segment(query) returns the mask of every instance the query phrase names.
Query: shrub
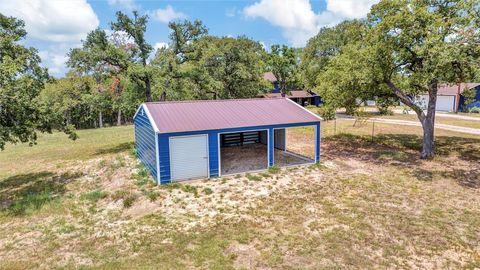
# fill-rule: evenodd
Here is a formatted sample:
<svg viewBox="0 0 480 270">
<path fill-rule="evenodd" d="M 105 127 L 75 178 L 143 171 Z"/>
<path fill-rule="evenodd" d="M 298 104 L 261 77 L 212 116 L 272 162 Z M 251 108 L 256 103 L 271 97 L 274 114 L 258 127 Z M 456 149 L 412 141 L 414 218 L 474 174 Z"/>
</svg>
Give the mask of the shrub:
<svg viewBox="0 0 480 270">
<path fill-rule="evenodd" d="M 323 105 L 318 108 L 317 112 L 322 118 L 322 119 L 326 121 L 335 119 L 336 117 L 336 111 L 334 108 L 327 106 Z"/>
<path fill-rule="evenodd" d="M 468 110 L 470 111 L 468 112 L 473 113 L 480 113 L 480 107 L 474 107 Z"/>
</svg>

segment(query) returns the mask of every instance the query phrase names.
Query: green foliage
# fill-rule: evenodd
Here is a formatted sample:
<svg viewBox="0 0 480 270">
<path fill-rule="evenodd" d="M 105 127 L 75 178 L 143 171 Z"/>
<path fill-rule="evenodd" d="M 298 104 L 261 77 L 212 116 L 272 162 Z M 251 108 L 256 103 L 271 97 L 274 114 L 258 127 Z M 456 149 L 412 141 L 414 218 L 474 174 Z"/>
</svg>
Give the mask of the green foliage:
<svg viewBox="0 0 480 270">
<path fill-rule="evenodd" d="M 464 102 L 467 106 L 475 102 L 475 98 L 477 94 L 477 92 L 476 88 L 472 88 L 464 90 L 462 94 L 461 94 L 464 98 Z"/>
<path fill-rule="evenodd" d="M 426 114 L 415 102 L 414 97 L 420 94 L 427 93 L 432 97 L 436 96 L 439 83 L 455 83 L 459 81 L 471 80 L 479 70 L 480 49 L 477 45 L 480 35 L 477 30 L 480 26 L 478 4 L 474 1 L 465 0 L 447 1 L 384 0 L 373 6 L 363 27 L 364 31 L 359 40 L 353 32 L 342 31 L 354 36 L 341 46 L 337 46 L 337 51 L 325 63 L 315 81 L 316 89 L 326 103 L 335 108 L 345 107 L 348 113 L 356 110 L 357 100 L 365 100 L 377 98 L 400 100 L 416 112 L 424 130 L 425 137 L 421 157 L 426 158 L 434 156 L 433 115 L 436 107 L 433 101 Z M 325 48 L 323 40 L 317 45 L 313 44 L 309 52 L 314 55 Z M 336 31 L 338 27 L 331 30 Z"/>
<path fill-rule="evenodd" d="M 155 77 L 154 91 L 169 100 L 198 99 L 215 99 L 248 98 L 257 96 L 260 89 L 264 89 L 264 82 L 262 78 L 264 67 L 262 60 L 263 50 L 261 44 L 244 37 L 233 38 L 227 37 L 215 37 L 206 35 L 206 28 L 198 20 L 194 24 L 187 22 L 170 24 L 173 33 L 180 32 L 184 34 L 172 36 L 172 47 L 160 49 L 151 64 L 160 71 Z M 182 40 L 188 40 L 187 44 Z"/>
<path fill-rule="evenodd" d="M 147 65 L 148 59 L 154 48 L 146 42 L 145 37 L 146 27 L 148 20 L 148 16 L 146 15 L 140 16 L 137 11 L 133 11 L 133 18 L 128 17 L 128 16 L 120 11 L 116 12 L 116 21 L 111 24 L 112 31 L 125 32 L 129 38 L 134 40 L 135 46 L 128 46 L 131 48 L 132 56 L 131 61 L 128 66 L 128 74 L 133 81 L 145 91 L 145 98 L 147 102 L 153 101 L 151 93 L 151 88 L 153 69 Z"/>
<path fill-rule="evenodd" d="M 388 108 L 395 105 L 398 103 L 396 98 L 390 97 L 378 97 L 376 101 L 376 105 L 379 111 L 380 115 L 393 115 L 393 111 Z"/>
<path fill-rule="evenodd" d="M 366 30 L 365 24 L 361 21 L 357 20 L 345 21 L 340 23 L 334 27 L 325 27 L 321 29 L 318 34 L 309 40 L 302 53 L 300 68 L 305 85 L 307 88 L 312 89 L 317 86 L 317 78 L 318 74 L 325 70 L 331 59 L 335 56 L 341 54 L 344 46 L 350 43 L 362 40 L 365 34 Z"/>
<path fill-rule="evenodd" d="M 41 61 L 36 49 L 23 46 L 23 40 L 27 34 L 24 28 L 24 22 L 12 17 L 7 17 L 0 13 L 0 150 L 4 149 L 6 143 L 16 143 L 20 142 L 24 143 L 35 144 L 37 137 L 37 131 L 46 132 L 51 132 L 53 128 L 52 121 L 49 114 L 40 108 L 37 98 L 46 81 L 49 77 L 47 70 L 39 65 Z M 73 140 L 77 138 L 71 127 L 67 125 L 55 126 L 70 135 Z"/>
<path fill-rule="evenodd" d="M 323 104 L 317 109 L 317 113 L 321 116 L 323 120 L 327 121 L 332 120 L 336 118 L 336 112 L 335 108 L 333 108 L 327 105 Z"/>
<path fill-rule="evenodd" d="M 478 107 L 474 107 L 468 110 L 470 111 L 468 112 L 473 113 L 480 113 L 480 108 Z"/>
<path fill-rule="evenodd" d="M 267 69 L 273 73 L 277 79 L 278 84 L 279 82 L 280 91 L 285 94 L 288 94 L 289 89 L 301 86 L 299 84 L 297 72 L 298 72 L 298 67 L 300 60 L 296 50 L 292 48 L 285 45 L 271 45 L 271 51 L 267 57 Z"/>
</svg>

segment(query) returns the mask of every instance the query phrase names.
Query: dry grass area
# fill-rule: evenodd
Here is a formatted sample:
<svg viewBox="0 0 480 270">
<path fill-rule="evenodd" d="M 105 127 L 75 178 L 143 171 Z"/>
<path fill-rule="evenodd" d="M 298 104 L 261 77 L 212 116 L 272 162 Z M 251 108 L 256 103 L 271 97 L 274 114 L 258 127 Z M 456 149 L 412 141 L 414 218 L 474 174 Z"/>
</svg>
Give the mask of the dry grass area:
<svg viewBox="0 0 480 270">
<path fill-rule="evenodd" d="M 62 162 L 62 166 L 52 166 L 32 172 L 12 174 L 0 181 L 0 269 L 50 268 L 117 269 L 148 268 L 179 269 L 309 269 L 334 268 L 475 269 L 480 267 L 480 138 L 451 133 L 437 137 L 439 156 L 433 160 L 425 161 L 417 159 L 420 140 L 417 135 L 385 134 L 372 141 L 367 137 L 344 134 L 322 138 L 322 164 L 284 169 L 162 186 L 153 185 L 145 171 L 128 151 L 110 151 L 79 161 Z"/>
</svg>

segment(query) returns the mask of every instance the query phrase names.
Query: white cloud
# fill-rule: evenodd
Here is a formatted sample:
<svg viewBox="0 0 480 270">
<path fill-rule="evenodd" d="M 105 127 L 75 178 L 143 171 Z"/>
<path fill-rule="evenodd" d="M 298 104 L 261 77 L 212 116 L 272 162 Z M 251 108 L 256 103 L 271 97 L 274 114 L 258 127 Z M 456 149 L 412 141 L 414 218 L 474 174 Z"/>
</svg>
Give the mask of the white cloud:
<svg viewBox="0 0 480 270">
<path fill-rule="evenodd" d="M 228 8 L 227 10 L 226 8 L 225 15 L 228 17 L 234 17 L 237 13 L 237 9 L 235 8 Z"/>
<path fill-rule="evenodd" d="M 164 42 L 159 42 L 155 43 L 153 47 L 155 51 L 159 49 L 166 48 L 170 47 L 169 46 L 168 43 Z"/>
<path fill-rule="evenodd" d="M 67 55 L 70 49 L 71 48 L 80 47 L 81 45 L 80 43 L 76 44 L 61 43 L 59 44 L 51 45 L 50 47 L 44 50 L 40 50 L 38 54 L 42 60 L 42 66 L 48 67 L 49 74 L 55 77 L 59 77 L 64 75 L 67 70 L 65 63 L 68 59 Z"/>
<path fill-rule="evenodd" d="M 177 11 L 175 11 L 171 5 L 167 5 L 164 9 L 159 9 L 149 12 L 149 15 L 155 20 L 159 21 L 163 23 L 167 23 L 173 20 L 178 19 L 182 19 L 188 17 L 184 13 Z"/>
<path fill-rule="evenodd" d="M 353 19 L 354 18 L 360 18 L 365 17 L 370 10 L 371 6 L 380 1 L 378 0 L 327 0 L 327 10 L 333 12 L 331 13 L 342 15 L 347 18 Z"/>
<path fill-rule="evenodd" d="M 0 12 L 6 15 L 16 17 L 25 21 L 28 37 L 36 39 L 57 42 L 77 42 L 86 37 L 88 32 L 98 27 L 99 21 L 91 6 L 85 0 L 67 1 L 31 0 L 2 0 L 0 7 Z"/>
<path fill-rule="evenodd" d="M 263 18 L 271 24 L 282 29 L 284 37 L 294 46 L 304 46 L 308 39 L 315 35 L 321 27 L 328 26 L 336 24 L 345 19 L 360 18 L 366 16 L 371 6 L 379 0 L 327 0 L 326 10 L 319 13 L 314 12 L 309 0 L 262 0 L 244 8 L 243 12 L 247 18 Z"/>
<path fill-rule="evenodd" d="M 138 9 L 138 7 L 133 0 L 108 0 L 108 4 L 111 6 L 119 6 L 125 9 L 130 11 Z"/>
</svg>

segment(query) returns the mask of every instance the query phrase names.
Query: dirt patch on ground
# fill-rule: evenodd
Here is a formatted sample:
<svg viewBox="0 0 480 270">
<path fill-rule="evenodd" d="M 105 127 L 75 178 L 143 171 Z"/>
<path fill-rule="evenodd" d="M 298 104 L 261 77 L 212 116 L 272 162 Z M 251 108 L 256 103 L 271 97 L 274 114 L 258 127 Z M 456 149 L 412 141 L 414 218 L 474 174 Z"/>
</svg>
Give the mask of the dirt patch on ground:
<svg viewBox="0 0 480 270">
<path fill-rule="evenodd" d="M 225 147 L 221 148 L 221 165 L 222 175 L 232 174 L 253 171 L 263 170 L 268 167 L 267 160 L 267 146 L 263 144 L 258 143 L 254 144 L 250 144 L 242 146 Z M 312 163 L 313 161 L 303 157 L 293 154 L 291 154 L 282 150 L 275 149 L 275 154 L 274 161 L 275 165 L 281 167 L 304 164 L 307 163 Z"/>
</svg>

